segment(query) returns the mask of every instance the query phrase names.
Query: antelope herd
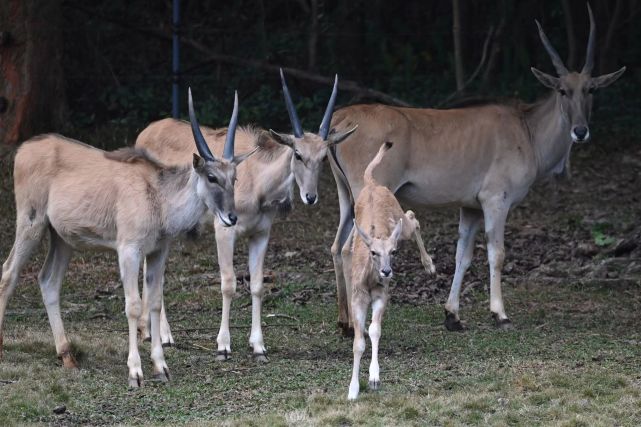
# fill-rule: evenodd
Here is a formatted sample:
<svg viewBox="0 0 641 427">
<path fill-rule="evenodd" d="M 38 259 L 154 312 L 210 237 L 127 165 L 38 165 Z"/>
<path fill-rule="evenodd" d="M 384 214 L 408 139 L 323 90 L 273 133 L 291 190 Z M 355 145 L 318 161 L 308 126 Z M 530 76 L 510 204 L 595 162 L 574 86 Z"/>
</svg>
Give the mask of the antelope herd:
<svg viewBox="0 0 641 427">
<path fill-rule="evenodd" d="M 415 239 L 424 268 L 434 274 L 434 264 L 425 250 L 414 211 L 403 212 L 400 203 L 413 207 L 459 206 L 460 210 L 459 235 L 456 251 L 456 267 L 445 309 L 445 327 L 449 330 L 464 330 L 459 314 L 459 296 L 464 275 L 471 263 L 476 233 L 484 222 L 490 273 L 490 311 L 499 329 L 513 326 L 505 311 L 501 290 L 505 224 L 511 208 L 523 200 L 536 180 L 567 170 L 571 146 L 590 139 L 589 122 L 594 91 L 615 82 L 626 69 L 592 78 L 595 44 L 594 18 L 588 4 L 590 28 L 585 64 L 581 72 L 569 72 L 537 22 L 540 39 L 553 62 L 557 77 L 532 68 L 533 75 L 552 92 L 536 103 L 491 103 L 447 110 L 401 108 L 387 105 L 353 105 L 334 111 L 338 82 L 337 77 L 318 133 L 303 132 L 282 71 L 280 76 L 286 107 L 293 130 L 293 135 L 252 127 L 238 127 L 238 98 L 236 94 L 229 128 L 214 129 L 198 126 L 190 89 L 188 98 L 190 123 L 167 118 L 151 124 L 139 134 L 135 147 L 106 152 L 55 134 L 37 136 L 22 144 L 14 159 L 14 188 L 16 203 L 16 239 L 2 270 L 0 282 L 0 358 L 2 354 L 2 330 L 8 299 L 16 288 L 20 272 L 47 233 L 51 245 L 38 279 L 58 354 L 66 368 L 77 367 L 60 314 L 60 287 L 74 249 L 109 249 L 117 251 L 129 331 L 128 378 L 130 388 L 144 385 L 137 335 L 150 339 L 154 377 L 166 382 L 170 376 L 162 347 L 174 344 L 163 299 L 165 265 L 171 241 L 213 219 L 223 302 L 216 358 L 224 360 L 231 356 L 230 309 L 237 286 L 233 260 L 235 242 L 245 236 L 248 241 L 252 320 L 249 342 L 256 360 L 266 360 L 267 353 L 261 327 L 264 260 L 274 218 L 292 206 L 295 182 L 303 203 L 313 205 L 319 202 L 317 189 L 323 161 L 327 157 L 337 185 L 340 210 L 339 227 L 331 249 L 336 277 L 339 324 L 345 333 L 354 332 L 354 359 L 348 399 L 355 399 L 359 392 L 358 372 L 365 345 L 364 335 L 368 306 L 373 306 L 369 335 L 373 347 L 368 386 L 376 390 L 380 384 L 378 353 L 382 318 L 389 296 L 393 256 L 399 240 Z M 144 274 L 141 299 L 137 280 L 142 261 Z"/>
</svg>

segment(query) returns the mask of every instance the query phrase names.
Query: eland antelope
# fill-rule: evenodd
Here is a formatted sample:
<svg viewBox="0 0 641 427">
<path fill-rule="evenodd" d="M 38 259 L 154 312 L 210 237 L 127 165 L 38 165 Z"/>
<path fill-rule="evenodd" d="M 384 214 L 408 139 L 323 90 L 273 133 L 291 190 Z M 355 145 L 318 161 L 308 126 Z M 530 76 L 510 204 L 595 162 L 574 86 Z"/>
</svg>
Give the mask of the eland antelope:
<svg viewBox="0 0 641 427">
<path fill-rule="evenodd" d="M 250 154 L 234 157 L 233 131 L 227 139 L 224 158 L 217 158 L 212 154 L 199 131 L 189 92 L 189 105 L 193 133 L 199 155 L 193 154 L 193 161 L 167 167 L 143 149 L 125 148 L 110 153 L 58 135 L 44 135 L 33 138 L 22 145 L 15 156 L 14 173 L 14 187 L 16 202 L 16 232 L 15 243 L 3 267 L 0 282 L 0 357 L 2 349 L 2 325 L 8 300 L 16 287 L 21 269 L 48 232 L 50 239 L 49 251 L 38 280 L 54 338 L 57 353 L 66 368 L 77 366 L 64 330 L 60 309 L 60 293 L 63 277 L 74 250 L 85 249 L 116 250 L 125 294 L 125 308 L 129 329 L 128 377 L 131 388 L 143 386 L 143 375 L 137 341 L 137 322 L 142 310 L 137 280 L 141 262 L 145 261 L 145 280 L 151 320 L 151 355 L 154 377 L 168 381 L 169 373 L 160 339 L 160 311 L 165 263 L 171 239 L 193 228 L 208 209 L 228 225 L 234 224 L 234 184 L 237 166 Z M 231 127 L 237 122 L 237 98 Z"/>
<path fill-rule="evenodd" d="M 568 161 L 573 143 L 586 142 L 590 136 L 588 125 L 594 92 L 615 82 L 625 72 L 625 67 L 613 73 L 596 77 L 591 76 L 594 62 L 595 32 L 594 18 L 588 4 L 590 31 L 585 64 L 581 72 L 569 72 L 537 22 L 540 38 L 557 71 L 556 77 L 532 68 L 535 77 L 544 85 L 553 90 L 545 98 L 533 104 L 516 103 L 512 105 L 492 104 L 449 110 L 415 109 L 378 105 L 356 105 L 337 110 L 332 121 L 332 129 L 339 131 L 357 124 L 359 128 L 357 135 L 335 150 L 355 198 L 364 186 L 363 171 L 378 148 L 379 141 L 395 141 L 395 148 L 386 157 L 384 165 L 376 171 L 376 181 L 392 190 L 401 202 L 416 207 L 456 206 L 460 208 L 459 236 L 456 253 L 456 268 L 449 297 L 445 307 L 445 326 L 450 330 L 463 330 L 459 315 L 459 296 L 464 275 L 471 262 L 475 235 L 484 221 L 490 272 L 490 310 L 498 326 L 506 329 L 512 325 L 505 312 L 501 292 L 501 271 L 504 259 L 504 230 L 508 211 L 523 199 L 534 182 L 555 173 L 563 171 Z M 349 331 L 349 292 L 343 277 L 343 263 L 341 251 L 349 237 L 353 218 L 348 190 L 338 177 L 338 171 L 332 166 L 338 189 L 340 205 L 340 222 L 332 250 L 336 274 L 339 311 L 339 324 L 345 332 Z"/>
<path fill-rule="evenodd" d="M 235 201 L 239 221 L 234 229 L 225 229 L 216 217 L 214 223 L 223 302 L 220 328 L 217 338 L 217 358 L 224 361 L 231 356 L 231 344 L 229 328 L 231 301 L 236 292 L 236 276 L 233 263 L 235 241 L 243 236 L 248 238 L 250 285 L 252 304 L 252 322 L 249 342 L 256 360 L 267 360 L 261 325 L 261 309 L 264 291 L 263 282 L 263 265 L 272 224 L 278 212 L 289 209 L 292 202 L 294 182 L 299 186 L 301 200 L 306 204 L 318 203 L 317 187 L 323 160 L 327 153 L 328 148 L 340 143 L 355 131 L 355 127 L 338 133 L 328 134 L 337 91 L 337 77 L 318 134 L 303 131 L 292 101 L 284 76 L 281 69 L 281 82 L 287 109 L 294 132 L 290 135 L 254 128 L 242 128 L 237 131 L 236 144 L 244 149 L 260 148 L 259 152 L 238 168 Z M 166 164 L 180 164 L 190 156 L 189 124 L 173 119 L 165 119 L 151 124 L 138 137 L 136 147 L 146 149 Z M 221 151 L 221 139 L 230 132 L 226 129 L 202 128 L 213 152 Z M 167 320 L 163 316 L 161 332 L 166 332 L 162 339 L 165 344 L 171 344 L 173 340 Z M 140 327 L 145 330 L 145 324 Z"/>
<path fill-rule="evenodd" d="M 372 346 L 372 356 L 369 371 L 369 387 L 375 391 L 380 385 L 378 354 L 379 342 L 381 335 L 382 318 L 389 298 L 389 285 L 393 275 L 392 262 L 399 241 L 414 238 L 419 249 L 423 266 L 432 275 L 435 271 L 434 264 L 425 249 L 420 233 L 420 224 L 411 210 L 404 212 L 392 192 L 386 187 L 379 185 L 372 176 L 373 171 L 381 162 L 386 151 L 392 147 L 392 142 L 386 142 L 380 148 L 377 154 L 367 167 L 363 178 L 364 186 L 361 190 L 355 204 L 355 217 L 353 223 L 359 237 L 354 237 L 354 228 L 351 232 L 349 247 L 343 247 L 345 280 L 352 291 L 351 296 L 352 320 L 354 325 L 353 362 L 353 370 L 348 392 L 348 400 L 356 399 L 360 390 L 359 381 L 360 360 L 365 350 L 365 342 L 364 333 L 368 307 L 372 305 L 372 320 L 368 331 Z M 342 175 L 340 166 L 331 155 L 329 160 L 336 169 L 345 188 L 349 188 L 349 184 Z"/>
</svg>

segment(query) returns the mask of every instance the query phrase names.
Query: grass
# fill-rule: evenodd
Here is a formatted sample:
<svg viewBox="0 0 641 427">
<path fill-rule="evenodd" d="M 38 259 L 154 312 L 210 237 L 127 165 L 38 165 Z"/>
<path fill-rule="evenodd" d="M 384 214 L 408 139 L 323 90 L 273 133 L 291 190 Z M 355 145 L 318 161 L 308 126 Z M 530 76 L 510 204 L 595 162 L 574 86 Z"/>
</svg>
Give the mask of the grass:
<svg viewBox="0 0 641 427">
<path fill-rule="evenodd" d="M 364 358 L 361 380 L 364 392 L 355 404 L 345 401 L 351 366 L 351 341 L 338 337 L 334 327 L 335 309 L 331 303 L 292 304 L 284 294 L 267 301 L 265 314 L 282 314 L 290 317 L 265 317 L 265 331 L 271 362 L 256 365 L 245 346 L 250 318 L 249 308 L 237 309 L 250 300 L 244 293 L 234 304 L 232 339 L 234 356 L 230 362 L 216 362 L 213 351 L 218 312 L 220 297 L 212 288 L 191 290 L 170 286 L 167 299 L 184 292 L 209 304 L 184 315 L 190 320 L 173 322 L 178 347 L 166 351 L 174 379 L 167 385 L 148 381 L 144 389 L 129 392 L 126 387 L 126 327 L 121 298 L 103 308 L 106 318 L 92 319 L 92 311 L 63 303 L 68 331 L 80 356 L 81 370 L 64 370 L 57 361 L 44 311 L 36 301 L 38 292 L 34 284 L 23 284 L 20 294 L 13 300 L 5 337 L 5 358 L 0 365 L 0 380 L 17 382 L 0 385 L 0 424 L 43 422 L 48 423 L 173 423 L 190 422 L 239 425 L 357 425 L 422 424 L 449 425 L 488 423 L 498 425 L 637 425 L 641 420 L 641 335 L 639 331 L 641 302 L 638 288 L 568 287 L 546 286 L 535 291 L 523 285 L 508 287 L 505 294 L 518 329 L 504 333 L 491 328 L 484 292 L 474 295 L 476 302 L 463 313 L 471 329 L 462 334 L 447 333 L 441 326 L 442 306 L 435 305 L 420 307 L 393 304 L 385 320 L 381 352 L 382 388 L 379 392 L 366 391 L 368 356 Z M 145 371 L 149 375 L 148 343 L 141 344 Z M 64 403 L 68 413 L 56 416 L 51 410 Z M 97 301 L 77 301 L 84 306 Z M 587 304 L 591 310 L 576 309 Z"/>
</svg>

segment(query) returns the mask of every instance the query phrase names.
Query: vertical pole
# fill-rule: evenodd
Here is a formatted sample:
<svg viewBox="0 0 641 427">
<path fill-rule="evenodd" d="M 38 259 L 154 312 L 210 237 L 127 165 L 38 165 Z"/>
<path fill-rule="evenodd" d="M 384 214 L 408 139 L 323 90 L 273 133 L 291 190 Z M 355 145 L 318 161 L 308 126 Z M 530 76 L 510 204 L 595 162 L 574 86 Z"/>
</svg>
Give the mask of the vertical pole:
<svg viewBox="0 0 641 427">
<path fill-rule="evenodd" d="M 180 15 L 180 0 L 173 0 L 173 18 L 172 22 L 173 30 L 173 39 L 172 62 L 172 118 L 179 118 L 179 87 L 180 73 L 179 50 L 179 37 Z"/>
</svg>

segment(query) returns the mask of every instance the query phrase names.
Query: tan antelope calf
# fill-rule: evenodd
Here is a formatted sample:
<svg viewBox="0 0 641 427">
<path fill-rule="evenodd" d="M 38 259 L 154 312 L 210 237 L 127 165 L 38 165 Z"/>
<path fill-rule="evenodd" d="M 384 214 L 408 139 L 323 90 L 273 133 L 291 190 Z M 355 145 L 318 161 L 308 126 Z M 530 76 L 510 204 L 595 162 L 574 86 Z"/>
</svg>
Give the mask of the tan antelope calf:
<svg viewBox="0 0 641 427">
<path fill-rule="evenodd" d="M 364 329 L 368 308 L 372 305 L 372 320 L 368 331 L 372 346 L 372 356 L 369 372 L 369 388 L 376 390 L 380 385 L 378 353 L 382 319 L 389 297 L 389 284 L 393 275 L 392 260 L 398 241 L 414 238 L 419 249 L 423 266 L 432 275 L 435 271 L 434 264 L 424 248 L 420 233 L 420 225 L 413 212 L 409 210 L 404 213 L 400 205 L 391 191 L 374 180 L 372 174 L 383 158 L 385 152 L 392 147 L 392 142 L 386 142 L 380 148 L 377 154 L 364 171 L 364 185 L 355 204 L 355 214 L 354 225 L 359 238 L 353 236 L 343 249 L 345 279 L 351 289 L 352 320 L 354 325 L 353 362 L 353 370 L 347 398 L 352 400 L 357 398 L 359 391 L 359 378 L 360 361 L 365 349 Z M 332 157 L 333 165 L 338 165 Z"/>
<path fill-rule="evenodd" d="M 248 156 L 233 157 L 233 131 L 227 141 L 224 159 L 212 156 L 199 130 L 193 111 L 190 91 L 189 104 L 193 132 L 199 155 L 193 154 L 193 163 L 166 167 L 144 150 L 129 148 L 107 152 L 58 135 L 42 135 L 25 142 L 16 153 L 14 168 L 14 187 L 16 202 L 16 232 L 15 243 L 3 267 L 0 282 L 0 357 L 2 353 L 2 327 L 8 300 L 17 285 L 20 271 L 47 233 L 50 237 L 49 252 L 38 279 L 55 342 L 56 350 L 65 367 L 77 367 L 63 325 L 59 303 L 62 281 L 73 251 L 81 249 L 104 249 L 116 251 L 125 295 L 125 310 L 129 327 L 129 386 L 137 387 L 143 386 L 143 375 L 137 341 L 137 322 L 142 310 L 138 286 L 138 277 L 141 261 L 145 259 L 145 273 L 151 321 L 151 356 L 154 376 L 162 380 L 168 380 L 169 371 L 165 361 L 159 332 L 161 301 L 165 264 L 170 242 L 173 238 L 193 228 L 208 209 L 231 226 L 234 222 L 234 184 L 237 165 Z M 237 103 L 232 118 L 232 129 L 237 121 Z"/>
<path fill-rule="evenodd" d="M 225 229 L 217 217 L 214 222 L 223 301 L 220 329 L 217 337 L 218 359 L 223 360 L 230 358 L 231 346 L 229 327 L 231 302 L 236 292 L 236 276 L 233 263 L 234 247 L 238 238 L 248 237 L 250 285 L 252 304 L 252 323 L 249 342 L 256 360 L 267 360 L 261 325 L 261 310 L 263 293 L 263 265 L 272 224 L 279 211 L 288 209 L 292 202 L 294 182 L 299 186 L 301 200 L 306 204 L 314 204 L 318 202 L 317 186 L 323 161 L 329 148 L 338 144 L 354 132 L 355 127 L 339 133 L 329 134 L 329 128 L 337 92 L 337 78 L 318 133 L 303 132 L 281 69 L 282 87 L 294 135 L 286 135 L 251 127 L 241 128 L 236 133 L 236 144 L 243 150 L 262 148 L 238 168 L 235 196 L 235 204 L 238 216 L 238 224 L 232 229 Z M 136 147 L 146 149 L 167 164 L 181 164 L 190 157 L 190 137 L 188 124 L 174 119 L 166 119 L 151 124 L 138 137 Z M 212 151 L 221 152 L 222 140 L 228 133 L 227 129 L 202 128 Z M 170 345 L 173 341 L 166 317 L 162 316 L 161 332 L 163 343 Z M 148 328 L 144 315 L 140 328 L 146 336 Z"/>
<path fill-rule="evenodd" d="M 539 35 L 558 73 L 558 78 L 532 68 L 532 72 L 541 83 L 552 90 L 545 98 L 533 104 L 490 104 L 447 110 L 401 108 L 381 105 L 355 105 L 336 111 L 332 123 L 333 129 L 340 131 L 358 123 L 359 132 L 335 150 L 354 196 L 358 196 L 364 186 L 363 171 L 378 149 L 378 141 L 396 141 L 395 147 L 377 172 L 377 181 L 390 189 L 402 203 L 417 207 L 455 206 L 460 208 L 459 237 L 456 252 L 456 268 L 449 297 L 445 307 L 445 326 L 450 330 L 463 330 L 459 315 L 459 296 L 464 275 L 472 260 L 475 236 L 484 222 L 490 273 L 490 311 L 498 327 L 509 328 L 511 323 L 505 312 L 501 290 L 501 271 L 505 257 L 504 230 L 509 210 L 522 201 L 535 181 L 566 170 L 572 145 L 589 140 L 588 121 L 590 117 L 594 92 L 615 82 L 624 71 L 625 67 L 613 73 L 596 77 L 591 76 L 594 61 L 595 35 L 594 19 L 589 9 L 590 29 L 586 62 L 581 72 L 569 72 L 539 26 Z M 337 183 L 341 214 L 340 223 L 332 249 L 336 274 L 340 324 L 347 330 L 349 318 L 349 293 L 342 273 L 343 263 L 341 250 L 352 230 L 352 214 L 349 192 L 332 166 Z"/>
</svg>

